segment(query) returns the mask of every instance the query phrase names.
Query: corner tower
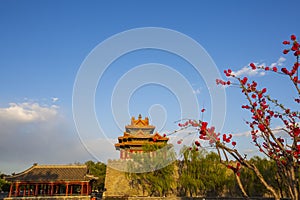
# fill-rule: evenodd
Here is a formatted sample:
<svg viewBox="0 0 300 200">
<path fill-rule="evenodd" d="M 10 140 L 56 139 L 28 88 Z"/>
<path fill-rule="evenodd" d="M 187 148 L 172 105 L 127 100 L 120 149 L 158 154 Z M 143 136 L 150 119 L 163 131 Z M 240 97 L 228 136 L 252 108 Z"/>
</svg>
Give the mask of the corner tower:
<svg viewBox="0 0 300 200">
<path fill-rule="evenodd" d="M 123 135 L 124 136 L 118 137 L 118 143 L 115 144 L 115 148 L 120 151 L 120 159 L 131 159 L 131 158 L 130 154 L 135 153 L 142 153 L 143 151 L 143 146 L 146 145 L 165 145 L 168 141 L 169 140 L 165 135 L 163 136 L 156 132 L 154 132 L 155 128 L 155 126 L 149 124 L 149 120 L 147 116 L 145 119 L 142 119 L 141 113 L 136 120 L 134 116 L 131 119 L 131 124 L 126 126 L 125 127 L 125 131 Z"/>
</svg>

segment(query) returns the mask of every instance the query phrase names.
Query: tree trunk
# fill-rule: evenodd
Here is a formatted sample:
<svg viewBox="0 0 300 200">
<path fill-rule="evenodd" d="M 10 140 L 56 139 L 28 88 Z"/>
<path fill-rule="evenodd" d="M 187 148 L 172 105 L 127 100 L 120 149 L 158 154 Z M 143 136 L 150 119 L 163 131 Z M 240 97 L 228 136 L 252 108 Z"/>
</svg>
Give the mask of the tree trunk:
<svg viewBox="0 0 300 200">
<path fill-rule="evenodd" d="M 239 177 L 235 172 L 235 177 L 237 181 L 239 187 L 241 191 L 243 196 L 245 199 L 249 199 L 249 198 L 246 192 L 240 179 L 240 175 Z"/>
<path fill-rule="evenodd" d="M 266 189 L 270 191 L 274 197 L 275 200 L 280 200 L 280 195 L 278 194 L 277 193 L 274 188 L 267 183 L 264 179 L 262 175 L 258 169 L 257 169 L 255 165 L 251 165 L 251 168 L 254 172 L 261 182 L 266 188 Z"/>
</svg>

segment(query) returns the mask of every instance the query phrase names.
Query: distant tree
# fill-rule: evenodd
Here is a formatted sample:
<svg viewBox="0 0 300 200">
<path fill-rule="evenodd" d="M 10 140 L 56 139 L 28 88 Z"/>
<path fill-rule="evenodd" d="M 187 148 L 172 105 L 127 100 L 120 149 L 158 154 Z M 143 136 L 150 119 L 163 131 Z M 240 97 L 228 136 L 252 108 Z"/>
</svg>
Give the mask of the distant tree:
<svg viewBox="0 0 300 200">
<path fill-rule="evenodd" d="M 219 161 L 219 155 L 214 152 L 209 152 L 205 157 L 202 162 L 202 168 L 201 173 L 204 179 L 206 191 L 206 195 L 209 196 L 221 196 L 228 187 L 232 182 L 232 177 L 228 176 L 227 170 Z"/>
<path fill-rule="evenodd" d="M 98 162 L 88 161 L 85 163 L 87 166 L 90 174 L 91 174 L 98 178 L 94 184 L 93 185 L 93 190 L 96 190 L 100 192 L 104 190 L 105 179 L 106 173 L 106 165 L 104 163 Z"/>
<path fill-rule="evenodd" d="M 0 173 L 0 192 L 3 191 L 4 192 L 8 192 L 10 188 L 10 183 L 5 180 L 4 179 L 5 174 Z"/>
<path fill-rule="evenodd" d="M 191 197 L 201 195 L 204 193 L 205 189 L 205 185 L 203 177 L 200 170 L 201 170 L 201 163 L 203 160 L 204 156 L 207 152 L 203 150 L 199 151 L 194 147 L 190 147 L 184 146 L 181 150 L 181 154 L 182 158 L 183 159 L 178 162 L 179 168 L 179 187 L 178 185 L 179 190 L 179 194 L 183 196 L 187 196 Z"/>
<path fill-rule="evenodd" d="M 186 196 L 220 196 L 225 193 L 226 188 L 228 183 L 232 183 L 232 177 L 226 174 L 226 168 L 219 163 L 219 155 L 213 152 L 208 152 L 203 149 L 200 149 L 195 146 L 191 147 L 184 146 L 181 150 L 182 159 L 179 163 L 179 194 Z"/>
<path fill-rule="evenodd" d="M 280 187 L 278 184 L 277 180 L 278 176 L 276 168 L 276 163 L 272 160 L 268 160 L 267 158 L 263 158 L 256 156 L 249 160 L 250 163 L 256 166 L 263 176 L 268 183 L 269 184 L 274 188 L 279 191 Z M 240 174 L 241 172 L 241 177 L 244 177 L 241 180 L 246 192 L 249 196 L 263 196 L 267 194 L 272 195 L 260 181 L 252 170 L 250 170 L 247 168 L 242 168 Z"/>
</svg>

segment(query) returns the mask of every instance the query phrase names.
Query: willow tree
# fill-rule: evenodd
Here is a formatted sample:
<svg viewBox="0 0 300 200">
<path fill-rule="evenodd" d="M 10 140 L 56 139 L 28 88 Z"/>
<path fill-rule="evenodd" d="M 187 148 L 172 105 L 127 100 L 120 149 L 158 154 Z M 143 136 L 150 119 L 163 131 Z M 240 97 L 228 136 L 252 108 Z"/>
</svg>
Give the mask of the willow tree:
<svg viewBox="0 0 300 200">
<path fill-rule="evenodd" d="M 175 170 L 175 152 L 170 149 L 168 144 L 163 146 L 151 144 L 151 145 L 143 145 L 143 154 L 132 154 L 132 161 L 128 163 L 128 171 L 126 175 L 129 180 L 130 180 L 132 187 L 137 188 L 143 191 L 144 195 L 146 194 L 150 196 L 157 196 L 164 197 L 176 193 L 176 178 L 174 174 Z"/>
</svg>

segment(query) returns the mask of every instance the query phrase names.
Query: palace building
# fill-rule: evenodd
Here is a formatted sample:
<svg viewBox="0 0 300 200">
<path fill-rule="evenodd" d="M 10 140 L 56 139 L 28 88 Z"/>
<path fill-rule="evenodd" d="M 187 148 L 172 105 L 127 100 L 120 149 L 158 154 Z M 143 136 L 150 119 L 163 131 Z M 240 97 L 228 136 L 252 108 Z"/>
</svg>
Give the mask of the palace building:
<svg viewBox="0 0 300 200">
<path fill-rule="evenodd" d="M 146 116 L 144 120 L 140 114 L 136 120 L 134 116 L 131 119 L 131 124 L 126 126 L 125 127 L 125 131 L 123 135 L 124 136 L 118 137 L 118 143 L 115 144 L 115 148 L 120 151 L 120 159 L 130 159 L 131 157 L 130 155 L 134 153 L 142 153 L 143 151 L 143 147 L 146 145 L 157 145 L 162 146 L 166 145 L 169 139 L 165 136 L 166 135 L 162 136 L 160 134 L 156 132 L 154 133 L 155 126 L 149 124 L 149 120 Z"/>
<path fill-rule="evenodd" d="M 10 191 L 7 199 L 23 199 L 25 196 L 28 200 L 31 197 L 45 197 L 42 199 L 66 199 L 63 197 L 72 197 L 72 199 L 90 199 L 91 189 L 92 182 L 98 178 L 88 174 L 88 170 L 86 165 L 40 165 L 34 164 L 32 167 L 20 173 L 5 177 L 7 181 L 11 182 Z"/>
<path fill-rule="evenodd" d="M 120 158 L 113 160 L 108 160 L 106 171 L 105 186 L 105 191 L 103 197 L 108 199 L 112 198 L 135 197 L 139 197 L 141 198 L 149 196 L 147 192 L 136 187 L 133 187 L 131 180 L 129 180 L 126 174 L 129 170 L 128 166 L 136 161 L 133 155 L 138 154 L 142 154 L 141 157 L 145 156 L 147 157 L 149 156 L 155 158 L 162 153 L 167 155 L 167 150 L 171 147 L 168 143 L 169 138 L 166 137 L 166 135 L 161 135 L 157 132 L 155 132 L 155 126 L 149 124 L 149 120 L 147 116 L 143 119 L 141 115 L 139 115 L 138 118 L 132 117 L 130 124 L 125 126 L 125 130 L 122 136 L 118 137 L 118 142 L 114 145 L 116 150 L 120 151 Z M 162 151 L 158 152 L 155 150 L 166 147 L 166 152 Z M 155 147 L 153 151 L 146 148 L 147 146 L 151 148 Z M 138 170 L 144 169 L 137 165 Z M 148 152 L 142 155 L 146 151 Z M 135 158 L 139 159 L 138 156 Z"/>
</svg>

